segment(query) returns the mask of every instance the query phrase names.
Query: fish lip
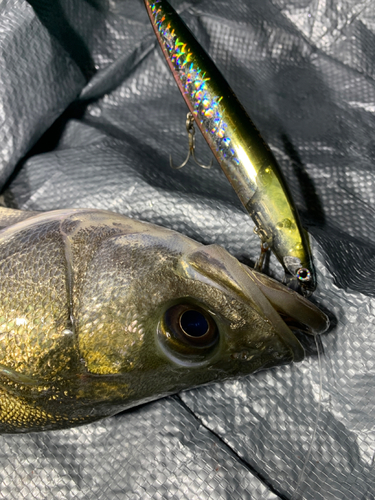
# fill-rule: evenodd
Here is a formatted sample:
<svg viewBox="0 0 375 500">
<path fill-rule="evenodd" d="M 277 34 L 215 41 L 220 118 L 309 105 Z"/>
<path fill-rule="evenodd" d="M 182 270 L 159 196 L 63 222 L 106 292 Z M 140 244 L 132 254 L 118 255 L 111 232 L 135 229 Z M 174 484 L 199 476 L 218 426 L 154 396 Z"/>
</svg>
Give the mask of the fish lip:
<svg viewBox="0 0 375 500">
<path fill-rule="evenodd" d="M 257 272 L 246 266 L 245 267 L 252 278 L 258 285 L 263 293 L 271 303 L 284 322 L 292 331 L 296 330 L 305 334 L 312 336 L 323 334 L 328 329 L 330 324 L 328 316 L 315 304 L 302 295 L 298 294 L 295 290 L 282 284 L 274 279 L 262 273 Z M 303 315 L 295 313 L 296 310 Z"/>
<path fill-rule="evenodd" d="M 284 323 L 286 328 L 287 328 L 288 332 L 286 330 L 280 331 L 280 329 L 275 329 L 276 333 L 278 337 L 287 348 L 291 351 L 293 358 L 293 362 L 299 362 L 305 359 L 305 351 L 302 345 L 289 327 L 286 323 Z"/>
<path fill-rule="evenodd" d="M 275 314 L 272 314 L 273 320 L 269 316 L 269 320 L 273 327 L 275 332 L 280 340 L 290 351 L 293 357 L 293 362 L 297 362 L 302 361 L 305 357 L 305 351 L 302 345 L 294 333 L 296 329 L 304 334 L 313 335 L 318 335 L 326 331 L 329 325 L 329 321 L 326 315 L 304 297 L 273 279 L 246 266 L 243 267 L 251 280 L 258 285 L 259 290 L 269 303 Z M 288 310 L 284 311 L 277 304 L 273 303 L 272 296 L 268 293 L 273 291 L 276 292 L 284 292 L 284 298 L 295 296 L 296 305 L 304 306 L 305 310 L 314 313 L 319 313 L 321 317 L 315 324 L 311 323 L 311 319 L 303 323 L 298 316 L 294 318 L 292 312 L 289 317 Z M 323 316 L 325 321 L 323 326 Z"/>
</svg>

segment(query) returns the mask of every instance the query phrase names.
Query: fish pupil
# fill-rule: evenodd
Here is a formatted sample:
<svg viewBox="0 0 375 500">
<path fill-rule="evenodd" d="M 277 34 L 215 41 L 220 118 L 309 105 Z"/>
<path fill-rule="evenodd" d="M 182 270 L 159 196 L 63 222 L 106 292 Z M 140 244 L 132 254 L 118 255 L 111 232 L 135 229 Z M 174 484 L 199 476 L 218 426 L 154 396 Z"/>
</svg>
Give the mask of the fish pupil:
<svg viewBox="0 0 375 500">
<path fill-rule="evenodd" d="M 200 312 L 195 310 L 190 310 L 183 312 L 180 318 L 180 325 L 183 331 L 188 335 L 192 337 L 201 337 L 205 335 L 209 329 L 209 325 L 207 320 L 204 315 Z"/>
</svg>

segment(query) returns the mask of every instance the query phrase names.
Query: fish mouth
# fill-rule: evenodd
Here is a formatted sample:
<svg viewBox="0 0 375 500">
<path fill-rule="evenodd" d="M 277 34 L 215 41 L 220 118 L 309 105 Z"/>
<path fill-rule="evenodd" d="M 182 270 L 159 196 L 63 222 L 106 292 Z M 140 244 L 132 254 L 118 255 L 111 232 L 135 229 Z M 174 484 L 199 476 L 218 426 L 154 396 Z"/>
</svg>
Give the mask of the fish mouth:
<svg viewBox="0 0 375 500">
<path fill-rule="evenodd" d="M 293 323 L 293 318 L 286 317 L 275 311 L 275 317 L 271 321 L 272 324 L 277 335 L 280 340 L 288 349 L 292 353 L 293 362 L 298 362 L 302 361 L 305 357 L 305 351 L 301 343 L 297 337 L 296 337 L 295 333 L 301 330 L 290 328 Z"/>
<path fill-rule="evenodd" d="M 311 327 L 303 323 L 297 319 L 292 317 L 287 314 L 283 313 L 282 311 L 278 311 L 279 315 L 284 322 L 293 333 L 296 334 L 302 333 L 306 335 L 313 336 L 317 335 L 312 331 Z"/>
<path fill-rule="evenodd" d="M 241 263 L 222 248 L 215 245 L 203 246 L 184 256 L 179 263 L 179 274 L 189 278 L 204 281 L 215 287 L 223 286 L 226 290 L 231 290 L 244 300 L 249 302 L 256 311 L 271 325 L 281 341 L 290 351 L 294 361 L 300 361 L 304 359 L 305 353 L 301 344 L 292 331 L 314 335 L 322 333 L 327 329 L 329 324 L 327 316 L 305 298 L 282 284 L 263 274 L 256 271 Z"/>
<path fill-rule="evenodd" d="M 329 326 L 329 319 L 322 311 L 305 297 L 275 280 L 244 265 L 242 265 L 247 275 L 256 285 L 259 291 L 266 300 L 268 304 L 267 317 L 273 325 L 276 332 L 282 342 L 289 348 L 292 353 L 294 362 L 302 361 L 305 356 L 305 350 L 300 340 L 304 335 L 315 336 L 325 332 Z"/>
<path fill-rule="evenodd" d="M 310 335 L 319 335 L 325 332 L 328 328 L 330 323 L 327 315 L 323 312 L 314 304 L 298 293 L 273 279 L 246 266 L 244 266 L 248 275 L 256 282 L 259 288 L 282 319 L 292 331 L 301 332 Z"/>
<path fill-rule="evenodd" d="M 298 293 L 273 279 L 246 266 L 247 273 L 257 285 L 259 289 L 266 298 L 276 313 L 280 322 L 284 323 L 286 328 L 276 328 L 277 333 L 282 341 L 287 344 L 293 353 L 294 361 L 300 361 L 304 359 L 305 355 L 305 351 L 304 347 L 310 343 L 307 336 L 314 337 L 323 333 L 329 328 L 329 318 L 317 306 Z"/>
</svg>

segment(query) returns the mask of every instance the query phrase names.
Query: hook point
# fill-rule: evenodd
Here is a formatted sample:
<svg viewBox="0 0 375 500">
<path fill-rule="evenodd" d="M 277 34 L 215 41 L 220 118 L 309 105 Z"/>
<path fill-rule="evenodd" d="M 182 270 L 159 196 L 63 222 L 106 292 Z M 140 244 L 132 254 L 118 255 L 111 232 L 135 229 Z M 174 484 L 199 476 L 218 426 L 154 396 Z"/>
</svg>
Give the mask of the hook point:
<svg viewBox="0 0 375 500">
<path fill-rule="evenodd" d="M 188 162 L 192 155 L 193 159 L 198 166 L 205 169 L 209 169 L 213 166 L 213 162 L 212 158 L 209 165 L 204 165 L 199 162 L 196 158 L 195 153 L 195 137 L 194 118 L 191 112 L 188 112 L 186 120 L 186 129 L 188 134 L 189 144 L 189 149 L 188 154 L 185 160 L 181 165 L 177 166 L 173 164 L 172 156 L 170 154 L 170 164 L 171 168 L 176 169 L 180 169 L 184 167 Z"/>
</svg>

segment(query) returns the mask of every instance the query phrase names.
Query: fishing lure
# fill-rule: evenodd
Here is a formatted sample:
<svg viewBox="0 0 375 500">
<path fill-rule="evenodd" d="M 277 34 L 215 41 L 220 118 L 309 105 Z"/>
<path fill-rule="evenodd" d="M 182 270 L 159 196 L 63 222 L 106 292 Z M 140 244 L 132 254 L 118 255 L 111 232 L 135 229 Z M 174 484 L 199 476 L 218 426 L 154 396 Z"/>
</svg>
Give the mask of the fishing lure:
<svg viewBox="0 0 375 500">
<path fill-rule="evenodd" d="M 295 330 L 317 335 L 327 329 L 328 321 L 324 313 L 304 298 L 268 277 L 243 265 L 222 248 L 215 245 L 205 246 L 171 230 L 101 210 L 70 209 L 38 214 L 0 208 L 0 295 L 0 432 L 23 432 L 65 428 L 87 423 L 163 396 L 210 382 L 252 373 L 258 370 L 303 359 L 305 351 L 294 334 Z"/>
<path fill-rule="evenodd" d="M 312 293 L 316 287 L 316 277 L 307 233 L 302 227 L 298 213 L 281 171 L 270 149 L 261 137 L 255 126 L 218 69 L 177 13 L 166 0 L 144 0 L 149 17 L 163 53 L 190 111 L 187 122 L 187 128 L 192 127 L 192 119 L 196 122 L 221 167 L 256 226 L 256 231 L 261 239 L 261 260 L 268 248 L 272 250 L 284 268 L 286 285 L 306 295 Z M 194 145 L 191 137 L 189 152 L 194 153 Z"/>
</svg>

